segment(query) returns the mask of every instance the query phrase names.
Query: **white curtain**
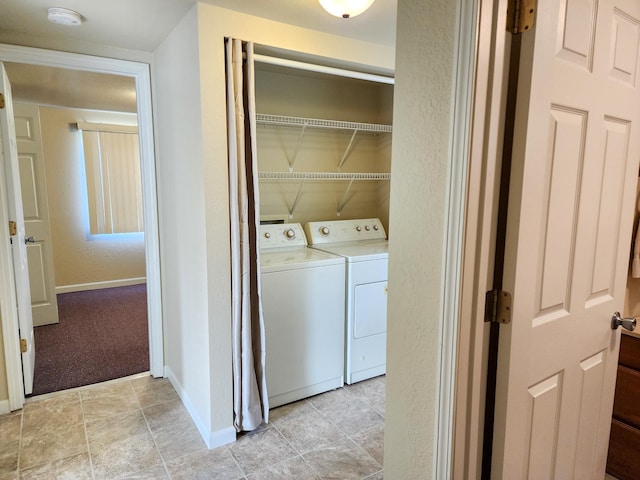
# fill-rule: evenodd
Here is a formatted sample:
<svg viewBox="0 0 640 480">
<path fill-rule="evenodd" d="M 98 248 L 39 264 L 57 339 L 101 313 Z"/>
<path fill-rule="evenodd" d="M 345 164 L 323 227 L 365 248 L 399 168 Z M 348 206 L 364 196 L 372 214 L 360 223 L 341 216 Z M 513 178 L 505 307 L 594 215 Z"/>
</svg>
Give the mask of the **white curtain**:
<svg viewBox="0 0 640 480">
<path fill-rule="evenodd" d="M 225 39 L 226 58 L 228 130 L 232 269 L 233 384 L 234 390 L 234 425 L 237 431 L 250 431 L 268 421 L 268 401 L 265 372 L 265 335 L 261 301 L 258 242 L 259 206 L 257 171 L 253 44 L 234 39 Z"/>
</svg>

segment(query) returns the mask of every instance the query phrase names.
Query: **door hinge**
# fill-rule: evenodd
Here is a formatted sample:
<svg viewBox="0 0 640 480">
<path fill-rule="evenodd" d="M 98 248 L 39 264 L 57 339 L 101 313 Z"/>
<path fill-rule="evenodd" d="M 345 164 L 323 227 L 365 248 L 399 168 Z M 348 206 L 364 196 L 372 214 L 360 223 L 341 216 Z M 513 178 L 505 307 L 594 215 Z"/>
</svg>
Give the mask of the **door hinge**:
<svg viewBox="0 0 640 480">
<path fill-rule="evenodd" d="M 507 15 L 507 23 L 506 27 L 507 31 L 513 34 L 519 34 L 527 31 L 534 27 L 537 3 L 537 0 L 508 0 Z"/>
<path fill-rule="evenodd" d="M 0 92 L 0 109 L 4 109 L 5 107 L 5 99 L 4 94 Z"/>
<path fill-rule="evenodd" d="M 16 221 L 11 221 L 10 219 L 9 224 L 9 234 L 10 236 L 14 236 L 17 235 L 17 225 Z"/>
<path fill-rule="evenodd" d="M 20 347 L 21 353 L 26 353 L 28 349 L 27 346 L 27 340 L 22 338 L 20 340 Z"/>
<path fill-rule="evenodd" d="M 509 292 L 495 289 L 486 293 L 485 314 L 485 322 L 494 322 L 504 324 L 509 324 L 511 321 L 511 314 L 512 296 Z"/>
</svg>

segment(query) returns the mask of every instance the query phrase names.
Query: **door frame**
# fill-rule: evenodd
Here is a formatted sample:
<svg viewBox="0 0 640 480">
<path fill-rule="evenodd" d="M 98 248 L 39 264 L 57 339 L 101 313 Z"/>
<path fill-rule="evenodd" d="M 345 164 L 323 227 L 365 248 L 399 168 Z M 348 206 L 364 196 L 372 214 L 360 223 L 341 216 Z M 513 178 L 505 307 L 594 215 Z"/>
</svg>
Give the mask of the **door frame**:
<svg viewBox="0 0 640 480">
<path fill-rule="evenodd" d="M 462 278 L 460 284 L 460 298 L 455 387 L 454 440 L 452 451 L 452 478 L 481 478 L 487 366 L 489 350 L 489 323 L 484 322 L 485 293 L 493 288 L 494 265 L 504 130 L 508 83 L 511 36 L 506 30 L 507 0 L 478 0 L 477 29 L 471 127 L 469 138 L 469 166 L 462 252 Z"/>
<path fill-rule="evenodd" d="M 164 373 L 160 255 L 156 176 L 152 108 L 150 65 L 146 63 L 19 46 L 0 44 L 0 61 L 37 65 L 132 77 L 135 81 L 140 147 L 143 205 L 145 224 L 145 247 L 147 286 L 147 296 L 149 331 L 150 370 L 153 377 L 162 377 Z M 2 329 L 4 340 L 10 411 L 21 408 L 25 400 L 18 342 L 9 340 L 19 338 L 18 325 L 10 319 L 2 318 Z M 8 299 L 0 297 L 0 304 Z"/>
</svg>

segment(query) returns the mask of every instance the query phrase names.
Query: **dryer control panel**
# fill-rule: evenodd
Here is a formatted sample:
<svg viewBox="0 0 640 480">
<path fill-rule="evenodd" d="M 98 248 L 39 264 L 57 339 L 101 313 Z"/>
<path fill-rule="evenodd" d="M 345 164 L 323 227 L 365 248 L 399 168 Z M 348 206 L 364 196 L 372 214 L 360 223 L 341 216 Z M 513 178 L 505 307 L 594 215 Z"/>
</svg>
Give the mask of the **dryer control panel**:
<svg viewBox="0 0 640 480">
<path fill-rule="evenodd" d="M 260 249 L 280 248 L 289 247 L 302 247 L 307 246 L 307 242 L 304 230 L 300 223 L 286 223 L 284 224 L 270 224 L 260 225 L 259 230 L 259 237 Z"/>
<path fill-rule="evenodd" d="M 349 242 L 376 240 L 385 240 L 386 236 L 384 228 L 381 222 L 378 218 L 370 218 L 366 219 L 340 220 L 320 222 L 309 222 L 304 226 L 310 245 L 316 245 L 328 243 Z"/>
</svg>

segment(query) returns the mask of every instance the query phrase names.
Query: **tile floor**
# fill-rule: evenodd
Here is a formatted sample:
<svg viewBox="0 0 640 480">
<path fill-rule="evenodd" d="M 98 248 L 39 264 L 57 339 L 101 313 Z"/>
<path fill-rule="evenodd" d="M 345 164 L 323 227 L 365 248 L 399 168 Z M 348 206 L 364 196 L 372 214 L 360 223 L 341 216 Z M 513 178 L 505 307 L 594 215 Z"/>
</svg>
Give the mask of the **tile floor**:
<svg viewBox="0 0 640 480">
<path fill-rule="evenodd" d="M 270 423 L 251 433 L 240 435 L 235 443 L 212 450 L 207 449 L 190 417 L 168 380 L 142 376 L 32 399 L 19 411 L 0 416 L 0 480 L 29 479 L 213 479 L 236 480 L 290 479 L 301 480 L 340 479 L 383 479 L 384 377 L 379 377 L 271 410 Z"/>
</svg>

